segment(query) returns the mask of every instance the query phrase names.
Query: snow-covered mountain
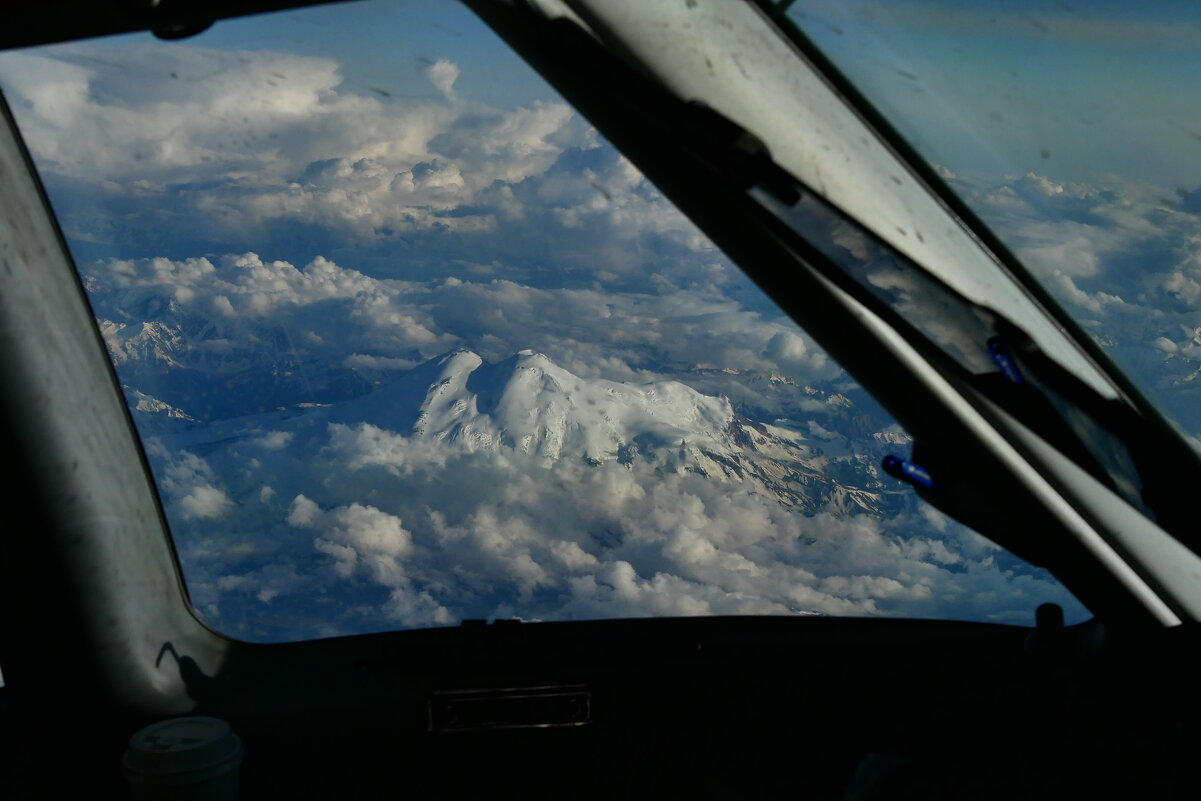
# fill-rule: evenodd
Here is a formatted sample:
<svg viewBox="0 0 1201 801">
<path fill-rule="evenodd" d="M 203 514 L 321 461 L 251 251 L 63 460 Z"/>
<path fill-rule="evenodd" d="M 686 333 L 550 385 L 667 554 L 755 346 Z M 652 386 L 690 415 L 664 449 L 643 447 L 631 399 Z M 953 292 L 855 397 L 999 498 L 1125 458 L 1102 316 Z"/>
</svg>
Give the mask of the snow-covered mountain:
<svg viewBox="0 0 1201 801">
<path fill-rule="evenodd" d="M 164 368 L 181 367 L 180 357 L 188 348 L 179 326 L 174 327 L 162 322 L 143 322 L 136 333 L 130 332 L 128 323 L 102 319 L 97 323 L 114 363 L 118 365 L 140 361 L 155 363 Z"/>
<path fill-rule="evenodd" d="M 613 460 L 627 462 L 644 453 L 683 447 L 727 450 L 729 437 L 725 432 L 733 418 L 733 410 L 726 399 L 707 397 L 674 380 L 638 385 L 577 377 L 542 354 L 526 350 L 496 364 L 488 364 L 472 350 L 456 350 L 426 363 L 369 396 L 347 403 L 343 415 L 391 422 L 416 437 L 457 443 L 471 451 L 509 449 L 550 460 L 574 457 L 597 463 Z"/>
<path fill-rule="evenodd" d="M 727 398 L 707 396 L 676 380 L 638 384 L 583 378 L 558 365 L 545 355 L 528 350 L 491 365 L 471 350 L 457 350 L 420 365 L 400 379 L 368 395 L 323 410 L 331 422 L 351 425 L 364 422 L 417 439 L 432 440 L 471 452 L 512 451 L 541 460 L 548 466 L 566 459 L 595 466 L 614 461 L 629 468 L 657 472 L 690 472 L 722 482 L 741 482 L 778 499 L 783 505 L 810 511 L 823 507 L 881 512 L 882 495 L 873 455 L 844 452 L 834 456 L 795 429 L 752 420 L 739 414 Z"/>
<path fill-rule="evenodd" d="M 165 415 L 169 419 L 190 422 L 197 422 L 186 411 L 179 409 L 156 398 L 141 392 L 126 385 L 121 385 L 127 403 L 133 411 L 152 415 L 161 416 Z"/>
<path fill-rule="evenodd" d="M 164 320 L 125 323 L 106 318 L 96 320 L 105 343 L 124 384 L 153 396 L 154 402 L 185 412 L 182 419 L 210 422 L 305 403 L 332 403 L 369 392 L 373 386 L 368 378 L 342 364 L 343 360 L 310 343 L 296 344 L 284 327 L 269 324 L 245 325 L 230 331 L 218 330 L 212 323 L 171 315 Z M 161 411 L 142 403 L 142 411 Z"/>
</svg>

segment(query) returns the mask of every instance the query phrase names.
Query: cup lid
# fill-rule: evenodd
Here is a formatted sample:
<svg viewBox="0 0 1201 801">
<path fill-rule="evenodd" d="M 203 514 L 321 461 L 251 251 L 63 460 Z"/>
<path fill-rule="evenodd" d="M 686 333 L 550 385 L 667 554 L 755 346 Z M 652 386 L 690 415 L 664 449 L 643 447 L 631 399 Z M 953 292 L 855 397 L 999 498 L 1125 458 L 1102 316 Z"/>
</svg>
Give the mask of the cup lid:
<svg viewBox="0 0 1201 801">
<path fill-rule="evenodd" d="M 165 774 L 179 773 L 205 769 L 229 760 L 238 760 L 241 756 L 241 743 L 225 721 L 217 718 L 197 716 L 168 719 L 143 728 L 131 737 L 123 761 L 126 769 L 142 773 Z"/>
</svg>

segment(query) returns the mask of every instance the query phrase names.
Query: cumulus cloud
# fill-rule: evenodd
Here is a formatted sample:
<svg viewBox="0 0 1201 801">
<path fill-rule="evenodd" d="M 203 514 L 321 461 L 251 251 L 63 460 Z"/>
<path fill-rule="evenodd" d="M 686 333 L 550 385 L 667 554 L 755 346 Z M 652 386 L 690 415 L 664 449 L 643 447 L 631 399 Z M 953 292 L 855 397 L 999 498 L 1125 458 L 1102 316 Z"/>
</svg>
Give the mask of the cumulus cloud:
<svg viewBox="0 0 1201 801">
<path fill-rule="evenodd" d="M 160 488 L 166 495 L 168 504 L 176 509 L 183 520 L 209 520 L 223 517 L 234 507 L 233 502 L 221 486 L 222 481 L 206 460 L 186 450 L 170 451 L 160 439 L 153 438 L 146 441 L 147 454 L 157 466 L 156 477 Z"/>
<path fill-rule="evenodd" d="M 383 616 L 407 627 L 451 624 L 456 618 L 428 592 L 414 587 L 406 569 L 406 563 L 413 549 L 411 532 L 404 528 L 400 519 L 373 506 L 353 503 L 324 512 L 314 502 L 299 494 L 293 501 L 287 522 L 293 526 L 315 528 L 320 534 L 312 542 L 313 549 L 329 558 L 333 573 L 340 579 L 349 579 L 360 574 L 390 591 L 380 610 Z M 279 594 L 279 590 L 272 590 L 272 598 Z"/>
<path fill-rule="evenodd" d="M 184 519 L 207 518 L 219 518 L 228 510 L 230 504 L 229 498 L 219 489 L 210 485 L 201 484 L 195 486 L 178 501 Z"/>
<path fill-rule="evenodd" d="M 294 436 L 292 432 L 276 431 L 272 431 L 255 440 L 255 444 L 264 449 L 270 451 L 277 451 L 285 448 Z"/>
<path fill-rule="evenodd" d="M 768 342 L 764 354 L 779 366 L 785 368 L 792 368 L 803 367 L 810 371 L 823 366 L 827 360 L 823 353 L 810 353 L 810 343 L 798 332 L 785 330 L 775 333 Z"/>
<path fill-rule="evenodd" d="M 284 261 L 264 262 L 256 253 L 223 256 L 216 264 L 204 257 L 176 261 L 164 258 L 133 260 L 112 260 L 92 271 L 94 291 L 120 291 L 125 308 L 134 305 L 140 290 L 166 295 L 180 307 L 186 308 L 195 303 L 214 309 L 225 316 L 266 316 L 282 305 L 306 305 L 324 300 L 354 298 L 371 292 L 378 286 L 376 281 L 354 270 L 343 269 L 319 255 L 301 270 Z"/>
<path fill-rule="evenodd" d="M 320 515 L 320 508 L 312 501 L 300 493 L 293 500 L 287 518 L 288 525 L 297 526 L 307 526 L 314 522 Z"/>
<path fill-rule="evenodd" d="M 457 65 L 446 59 L 440 59 L 423 64 L 421 70 L 424 77 L 449 100 L 457 99 L 454 93 L 454 85 L 460 75 L 460 71 Z"/>
<path fill-rule="evenodd" d="M 528 259 L 562 259 L 571 270 L 641 276 L 629 259 L 630 246 L 669 242 L 679 253 L 712 252 L 711 244 L 563 103 L 538 101 L 508 110 L 459 100 L 454 91 L 460 67 L 444 57 L 424 64 L 422 73 L 444 96 L 444 101 L 385 102 L 344 89 L 339 66 L 333 60 L 282 53 L 227 51 L 140 44 L 100 53 L 83 44 L 0 58 L 0 77 L 57 201 L 68 233 L 102 251 L 166 245 L 202 252 L 249 246 L 278 249 L 299 242 L 331 252 L 347 248 L 403 247 L 427 273 L 454 260 L 472 261 L 482 252 Z M 95 210 L 94 199 L 103 198 L 103 214 L 75 212 L 75 199 Z M 227 300 L 214 298 L 217 309 L 229 313 Z"/>
</svg>

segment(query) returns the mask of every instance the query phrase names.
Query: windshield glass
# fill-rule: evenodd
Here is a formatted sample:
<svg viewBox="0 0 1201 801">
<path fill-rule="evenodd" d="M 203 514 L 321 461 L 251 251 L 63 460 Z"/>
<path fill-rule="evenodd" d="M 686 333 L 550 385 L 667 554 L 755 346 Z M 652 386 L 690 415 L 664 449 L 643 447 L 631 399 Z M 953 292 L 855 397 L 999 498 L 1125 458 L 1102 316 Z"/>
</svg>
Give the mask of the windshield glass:
<svg viewBox="0 0 1201 801">
<path fill-rule="evenodd" d="M 1180 428 L 1195 448 L 1201 441 L 1201 128 L 1201 6 L 1177 3 L 963 2 L 927 0 L 900 5 L 863 0 L 819 0 L 788 5 L 787 16 L 932 165 L 956 194 L 996 233 L 1095 340 Z"/>
<path fill-rule="evenodd" d="M 155 475 L 193 604 L 211 626 L 246 640 L 275 641 L 455 623 L 466 618 L 562 619 L 727 614 L 897 615 L 1027 623 L 1039 602 L 1058 601 L 1077 620 L 1086 612 L 1052 578 L 930 509 L 879 468 L 885 455 L 907 453 L 910 439 L 867 395 L 578 115 L 457 3 L 356 3 L 229 21 L 177 44 L 137 35 L 0 55 L 0 80 L 59 216 Z"/>
</svg>

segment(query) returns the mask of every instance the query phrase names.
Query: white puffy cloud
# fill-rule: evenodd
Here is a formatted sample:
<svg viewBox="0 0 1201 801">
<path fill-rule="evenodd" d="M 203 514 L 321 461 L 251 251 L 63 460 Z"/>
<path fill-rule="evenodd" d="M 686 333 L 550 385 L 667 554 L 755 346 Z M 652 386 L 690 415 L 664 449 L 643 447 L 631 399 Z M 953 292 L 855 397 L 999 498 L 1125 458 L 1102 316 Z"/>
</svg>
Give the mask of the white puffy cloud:
<svg viewBox="0 0 1201 801">
<path fill-rule="evenodd" d="M 227 51 L 142 44 L 96 52 L 92 45 L 76 44 L 30 54 L 5 54 L 0 60 L 0 76 L 53 194 L 104 199 L 104 212 L 76 213 L 73 202 L 59 203 L 67 232 L 78 239 L 126 250 L 142 242 L 204 242 L 203 250 L 227 250 L 234 244 L 276 247 L 302 236 L 330 246 L 362 248 L 370 243 L 412 249 L 422 264 L 437 265 L 485 251 L 530 257 L 538 241 L 540 257 L 566 256 L 576 270 L 631 272 L 628 245 L 651 238 L 668 240 L 684 252 L 713 249 L 703 237 L 563 103 L 538 101 L 515 109 L 500 109 L 458 99 L 453 90 L 460 68 L 445 58 L 426 63 L 423 74 L 444 96 L 444 101 L 387 102 L 346 90 L 336 61 L 284 53 Z M 228 313 L 224 299 L 212 300 Z"/>
<path fill-rule="evenodd" d="M 389 594 L 379 610 L 380 615 L 405 627 L 444 625 L 455 622 L 454 615 L 427 591 L 414 586 L 407 571 L 407 563 L 413 552 L 412 536 L 398 518 L 370 505 L 351 503 L 325 512 L 303 495 L 298 495 L 293 502 L 288 517 L 290 526 L 315 528 L 320 534 L 312 542 L 313 550 L 329 558 L 333 572 L 339 579 L 351 579 L 358 574 L 389 589 Z M 272 594 L 266 603 L 279 594 L 281 590 L 263 590 Z"/>
<path fill-rule="evenodd" d="M 144 43 L 101 48 L 81 43 L 43 50 L 36 54 L 8 53 L 0 65 L 0 76 L 15 104 L 23 109 L 23 126 L 39 131 L 39 151 L 49 164 L 71 168 L 74 174 L 111 179 L 134 175 L 146 189 L 206 165 L 209 174 L 240 178 L 250 167 L 268 170 L 272 177 L 286 178 L 335 148 L 352 157 L 376 155 L 414 156 L 424 153 L 424 143 L 441 125 L 439 118 L 455 114 L 440 102 L 412 102 L 386 110 L 378 98 L 337 91 L 343 79 L 338 63 L 332 59 L 269 51 L 234 51 Z M 70 132 L 91 128 L 99 133 L 87 142 L 70 142 Z"/>
<path fill-rule="evenodd" d="M 291 432 L 279 431 L 274 431 L 265 434 L 254 442 L 263 449 L 270 451 L 277 451 L 286 447 L 295 435 Z"/>
<path fill-rule="evenodd" d="M 769 341 L 765 350 L 765 356 L 775 361 L 777 365 L 786 368 L 806 367 L 810 370 L 821 367 L 825 362 L 825 354 L 817 353 L 811 353 L 809 342 L 798 332 L 785 330 L 775 333 Z"/>
<path fill-rule="evenodd" d="M 230 500 L 221 490 L 210 485 L 202 484 L 195 486 L 185 495 L 178 500 L 184 519 L 207 518 L 219 518 L 230 508 Z"/>
<path fill-rule="evenodd" d="M 255 252 L 221 257 L 216 264 L 204 257 L 175 261 L 164 258 L 132 260 L 112 260 L 94 269 L 91 274 L 96 280 L 93 290 L 122 292 L 122 305 L 131 306 L 133 291 L 146 288 L 169 297 L 183 310 L 197 303 L 202 314 L 205 308 L 204 300 L 224 316 L 267 316 L 283 305 L 305 305 L 325 300 L 354 298 L 377 291 L 377 281 L 354 270 L 341 268 L 319 255 L 302 269 L 280 260 L 264 262 Z"/>
<path fill-rule="evenodd" d="M 298 494 L 293 500 L 287 518 L 288 525 L 297 526 L 306 526 L 312 524 L 320 514 L 320 509 L 313 501 L 302 494 Z"/>
<path fill-rule="evenodd" d="M 455 99 L 454 85 L 460 74 L 458 66 L 446 59 L 439 59 L 422 66 L 422 75 L 448 99 Z"/>
<path fill-rule="evenodd" d="M 234 508 L 233 502 L 221 486 L 222 481 L 206 460 L 186 450 L 170 451 L 159 439 L 151 438 L 146 441 L 147 454 L 157 466 L 156 477 L 158 485 L 167 497 L 168 504 L 177 509 L 181 518 L 186 521 L 201 519 L 206 520 L 221 518 Z"/>
</svg>

